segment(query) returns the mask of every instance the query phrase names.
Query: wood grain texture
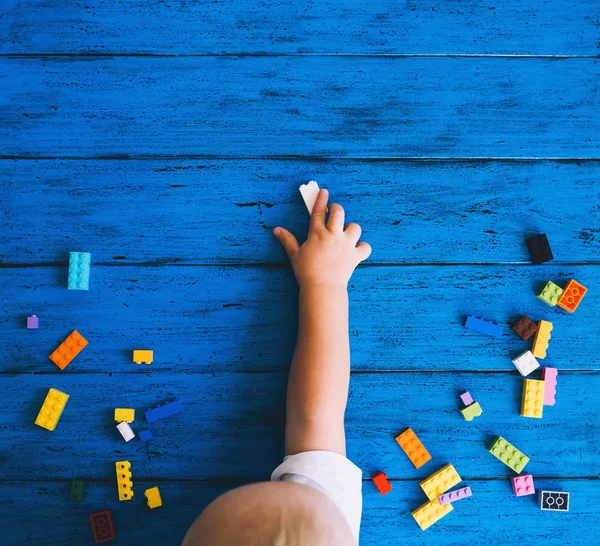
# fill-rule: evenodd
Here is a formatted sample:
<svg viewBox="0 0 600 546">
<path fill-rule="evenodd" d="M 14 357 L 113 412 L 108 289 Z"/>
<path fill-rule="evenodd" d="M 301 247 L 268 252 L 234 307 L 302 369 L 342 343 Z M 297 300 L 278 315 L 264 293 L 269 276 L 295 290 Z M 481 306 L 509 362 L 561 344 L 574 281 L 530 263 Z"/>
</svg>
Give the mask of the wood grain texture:
<svg viewBox="0 0 600 546">
<path fill-rule="evenodd" d="M 5 190 L 0 200 L 3 213 L 0 263 L 34 264 L 65 261 L 65 251 L 74 247 L 92 249 L 94 263 L 206 263 L 287 263 L 287 258 L 271 235 L 272 228 L 282 224 L 304 240 L 309 220 L 297 186 L 313 178 L 330 190 L 333 199 L 345 206 L 348 221 L 359 222 L 374 251 L 368 263 L 529 263 L 529 257 L 524 241 L 526 234 L 547 232 L 557 262 L 598 262 L 600 234 L 600 163 L 595 161 L 573 162 L 541 161 L 526 162 L 356 161 L 251 161 L 181 161 L 159 160 L 135 161 L 6 161 L 0 161 L 0 183 Z"/>
<path fill-rule="evenodd" d="M 65 480 L 77 473 L 78 479 L 113 480 L 115 460 L 131 460 L 133 476 L 147 480 L 194 479 L 267 479 L 283 457 L 283 435 L 286 374 L 154 374 L 129 376 L 100 373 L 76 375 L 0 376 L 0 419 L 3 480 Z M 531 458 L 527 470 L 537 477 L 597 477 L 598 467 L 597 415 L 600 410 L 600 373 L 559 373 L 556 406 L 544 408 L 544 419 L 530 419 L 519 416 L 523 378 L 515 374 L 444 374 L 414 373 L 352 375 L 346 421 L 348 456 L 363 470 L 365 479 L 379 469 L 392 478 L 423 479 L 451 461 L 464 479 L 507 478 L 515 473 L 486 451 L 497 435 L 503 436 Z M 155 438 L 148 444 L 135 439 L 126 444 L 118 433 L 113 417 L 114 407 L 136 407 L 135 431 L 146 424 L 142 410 L 178 396 L 184 403 L 184 412 L 151 425 Z M 50 386 L 71 395 L 55 431 L 50 432 L 34 425 L 34 420 Z M 410 425 L 435 459 L 417 471 L 394 440 L 396 435 Z M 483 408 L 483 415 L 468 423 L 459 412 L 459 393 L 467 388 Z"/>
<path fill-rule="evenodd" d="M 90 292 L 66 290 L 67 267 L 4 268 L 2 276 L 6 289 L 0 292 L 0 300 L 3 311 L 0 344 L 5 348 L 0 370 L 10 373 L 59 372 L 47 356 L 76 328 L 90 344 L 60 375 L 93 372 L 116 372 L 125 374 L 171 372 L 205 372 L 286 370 L 291 360 L 296 334 L 297 292 L 292 270 L 245 267 L 106 267 L 93 265 L 93 248 L 92 253 Z M 600 370 L 600 339 L 595 333 L 600 311 L 598 303 L 599 268 L 586 266 L 545 266 L 531 267 L 466 265 L 453 267 L 359 267 L 350 285 L 352 362 L 354 370 L 497 370 L 516 373 L 511 358 L 530 348 L 509 327 L 525 313 L 534 320 L 547 319 L 555 324 L 545 364 L 564 370 Z M 590 289 L 574 315 L 549 306 L 536 297 L 549 278 L 562 285 L 573 277 Z M 505 325 L 501 340 L 467 330 L 462 325 L 467 314 L 481 315 Z M 149 367 L 132 364 L 132 349 L 155 349 L 155 362 Z M 40 316 L 40 330 L 25 330 L 26 315 Z"/>
<path fill-rule="evenodd" d="M 3 121 L 0 136 L 1 157 L 145 157 L 150 156 L 224 158 L 288 156 L 369 157 L 600 157 L 600 88 L 600 63 L 598 59 L 484 58 L 231 57 L 145 58 L 49 58 L 4 58 L 0 60 L 0 111 Z"/>
<path fill-rule="evenodd" d="M 237 1 L 154 2 L 150 0 L 129 0 L 125 2 L 112 2 L 77 0 L 69 2 L 68 8 L 59 0 L 4 0 L 0 21 L 0 53 L 97 53 L 204 54 L 241 53 L 297 54 L 309 53 L 346 54 L 480 54 L 597 55 L 600 36 L 599 14 L 595 0 L 552 0 L 541 3 L 535 0 L 488 3 L 472 0 L 453 2 L 434 0 L 425 3 L 388 0 L 365 2 L 358 0 L 325 1 L 321 0 L 299 4 L 293 0 Z"/>
</svg>

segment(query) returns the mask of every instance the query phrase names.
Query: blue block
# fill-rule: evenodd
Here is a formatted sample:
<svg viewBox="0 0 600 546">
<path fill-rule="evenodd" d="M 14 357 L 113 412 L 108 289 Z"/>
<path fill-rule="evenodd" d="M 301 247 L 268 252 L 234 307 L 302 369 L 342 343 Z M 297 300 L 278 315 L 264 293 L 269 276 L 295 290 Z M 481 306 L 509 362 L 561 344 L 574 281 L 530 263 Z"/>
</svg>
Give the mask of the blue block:
<svg viewBox="0 0 600 546">
<path fill-rule="evenodd" d="M 182 402 L 179 398 L 173 401 L 162 405 L 157 406 L 146 411 L 145 414 L 148 423 L 152 423 L 160 419 L 166 418 L 183 411 L 183 407 Z"/>
<path fill-rule="evenodd" d="M 68 279 L 68 289 L 73 290 L 88 290 L 89 286 L 90 270 L 91 254 L 86 252 L 70 252 Z"/>
<path fill-rule="evenodd" d="M 140 440 L 143 441 L 148 441 L 152 439 L 153 435 L 151 429 L 145 429 L 140 431 L 138 435 Z"/>
<path fill-rule="evenodd" d="M 474 330 L 481 333 L 490 335 L 497 338 L 501 337 L 502 333 L 502 327 L 495 323 L 476 318 L 472 316 L 468 316 L 465 322 L 464 326 L 469 329 Z"/>
</svg>

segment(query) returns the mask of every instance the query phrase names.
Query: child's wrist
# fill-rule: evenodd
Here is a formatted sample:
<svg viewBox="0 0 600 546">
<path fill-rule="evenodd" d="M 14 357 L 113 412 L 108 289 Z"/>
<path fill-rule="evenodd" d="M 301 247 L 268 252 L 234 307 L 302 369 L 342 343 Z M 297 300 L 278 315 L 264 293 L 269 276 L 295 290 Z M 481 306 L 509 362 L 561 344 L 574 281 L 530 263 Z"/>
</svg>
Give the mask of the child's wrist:
<svg viewBox="0 0 600 546">
<path fill-rule="evenodd" d="M 325 295 L 333 295 L 339 293 L 347 294 L 347 282 L 319 282 L 311 281 L 309 282 L 305 282 L 299 283 L 300 293 L 321 293 Z"/>
</svg>

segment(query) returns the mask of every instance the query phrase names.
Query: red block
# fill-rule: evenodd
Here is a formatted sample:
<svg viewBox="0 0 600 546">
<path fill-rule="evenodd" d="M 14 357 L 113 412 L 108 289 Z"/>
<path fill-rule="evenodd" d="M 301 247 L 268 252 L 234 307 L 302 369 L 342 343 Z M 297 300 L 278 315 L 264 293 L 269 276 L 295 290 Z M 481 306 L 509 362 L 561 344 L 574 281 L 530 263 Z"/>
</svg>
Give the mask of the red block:
<svg viewBox="0 0 600 546">
<path fill-rule="evenodd" d="M 392 490 L 392 485 L 388 480 L 386 474 L 382 472 L 378 472 L 371 477 L 376 486 L 378 490 L 383 496 Z"/>
<path fill-rule="evenodd" d="M 94 535 L 95 542 L 100 543 L 109 541 L 115 539 L 115 534 L 110 511 L 106 510 L 101 512 L 89 515 Z"/>
</svg>

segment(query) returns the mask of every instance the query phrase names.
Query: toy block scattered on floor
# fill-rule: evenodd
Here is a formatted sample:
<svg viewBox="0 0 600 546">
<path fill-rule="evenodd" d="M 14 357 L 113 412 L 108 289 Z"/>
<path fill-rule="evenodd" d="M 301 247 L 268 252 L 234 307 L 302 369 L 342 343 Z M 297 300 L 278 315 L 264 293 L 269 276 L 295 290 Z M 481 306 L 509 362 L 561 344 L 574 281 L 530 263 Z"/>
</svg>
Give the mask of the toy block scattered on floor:
<svg viewBox="0 0 600 546">
<path fill-rule="evenodd" d="M 511 482 L 513 491 L 516 496 L 525 496 L 535 494 L 533 476 L 530 474 L 511 477 Z"/>
<path fill-rule="evenodd" d="M 580 284 L 574 280 L 570 280 L 565 288 L 562 296 L 558 302 L 558 306 L 572 314 L 576 309 L 587 292 L 587 288 Z"/>
<path fill-rule="evenodd" d="M 132 487 L 132 474 L 130 469 L 131 465 L 129 461 L 119 461 L 115 463 L 116 468 L 116 472 L 118 491 L 119 501 L 128 501 L 132 499 L 134 495 Z"/>
<path fill-rule="evenodd" d="M 431 458 L 431 456 L 425 447 L 411 428 L 409 428 L 395 438 L 398 443 L 412 463 L 417 469 L 427 463 Z"/>
<path fill-rule="evenodd" d="M 544 381 L 525 379 L 523 383 L 522 398 L 521 411 L 520 416 L 534 418 L 542 418 L 543 414 L 544 401 L 545 385 Z"/>
<path fill-rule="evenodd" d="M 138 434 L 139 439 L 142 441 L 148 441 L 152 439 L 153 438 L 153 434 L 151 429 L 142 429 Z"/>
<path fill-rule="evenodd" d="M 558 492 L 554 491 L 540 490 L 538 494 L 538 505 L 542 510 L 549 511 L 569 512 L 570 493 L 566 492 Z"/>
<path fill-rule="evenodd" d="M 83 500 L 84 488 L 84 481 L 70 481 L 70 495 L 71 499 L 77 501 L 81 502 Z"/>
<path fill-rule="evenodd" d="M 462 479 L 450 463 L 431 476 L 420 482 L 421 487 L 427 496 L 429 500 L 437 499 L 441 495 L 462 481 Z"/>
<path fill-rule="evenodd" d="M 528 316 L 524 315 L 511 329 L 516 332 L 518 336 L 522 339 L 526 341 L 537 331 L 537 324 L 531 320 Z"/>
<path fill-rule="evenodd" d="M 135 437 L 135 434 L 131 428 L 128 422 L 124 421 L 121 421 L 117 426 L 117 428 L 125 441 L 128 442 Z"/>
<path fill-rule="evenodd" d="M 38 415 L 35 421 L 35 424 L 50 431 L 54 431 L 61 416 L 65 406 L 69 398 L 69 395 L 53 388 L 50 388 L 45 399 Z"/>
<path fill-rule="evenodd" d="M 175 400 L 149 409 L 145 412 L 146 420 L 150 424 L 160 419 L 166 418 L 176 414 L 183 411 L 183 405 L 180 399 Z"/>
<path fill-rule="evenodd" d="M 440 505 L 444 505 L 450 503 L 472 496 L 471 488 L 468 486 L 440 495 L 438 498 Z"/>
<path fill-rule="evenodd" d="M 542 292 L 537 297 L 549 305 L 553 307 L 557 305 L 559 300 L 563 294 L 564 290 L 551 281 L 548 281 L 542 290 Z"/>
<path fill-rule="evenodd" d="M 392 490 L 392 485 L 387 478 L 386 474 L 382 472 L 378 472 L 371 477 L 380 494 L 384 495 Z"/>
<path fill-rule="evenodd" d="M 553 328 L 553 323 L 542 320 L 538 324 L 538 329 L 536 333 L 531 351 L 534 357 L 541 359 L 545 358 L 547 353 L 546 353 Z"/>
<path fill-rule="evenodd" d="M 147 364 L 151 364 L 153 361 L 153 350 L 133 350 L 133 362 L 137 364 L 141 364 L 142 363 Z"/>
<path fill-rule="evenodd" d="M 304 184 L 299 187 L 299 190 L 306 206 L 308 210 L 309 214 L 311 214 L 319 191 L 319 187 L 316 181 L 310 181 L 306 184 Z"/>
<path fill-rule="evenodd" d="M 73 290 L 89 290 L 90 269 L 91 254 L 86 252 L 70 252 L 68 279 L 68 289 Z"/>
<path fill-rule="evenodd" d="M 90 519 L 94 536 L 95 542 L 100 543 L 106 542 L 115 539 L 115 532 L 110 511 L 106 510 L 101 512 L 95 513 L 90 515 Z"/>
<path fill-rule="evenodd" d="M 425 530 L 438 521 L 443 517 L 453 510 L 452 504 L 448 504 L 440 505 L 437 498 L 427 502 L 412 512 L 411 514 L 423 531 Z"/>
<path fill-rule="evenodd" d="M 482 413 L 482 408 L 478 402 L 474 402 L 474 403 L 470 405 L 465 408 L 461 409 L 461 414 L 463 415 L 464 419 L 468 421 L 472 421 L 476 417 L 480 416 Z"/>
<path fill-rule="evenodd" d="M 530 256 L 532 264 L 536 265 L 553 260 L 553 256 L 551 250 L 546 234 L 540 234 L 526 239 L 527 246 Z"/>
<path fill-rule="evenodd" d="M 548 405 L 551 406 L 555 405 L 555 398 L 557 381 L 558 369 L 549 367 L 544 367 L 542 370 L 542 378 L 545 384 L 544 397 L 544 405 Z"/>
<path fill-rule="evenodd" d="M 512 361 L 516 368 L 522 376 L 527 376 L 533 371 L 540 367 L 540 365 L 530 351 L 526 351 L 514 359 Z"/>
<path fill-rule="evenodd" d="M 518 474 L 522 472 L 530 459 L 515 447 L 499 435 L 488 451 L 506 465 Z"/>
<path fill-rule="evenodd" d="M 114 420 L 120 422 L 126 421 L 124 422 L 130 423 L 134 421 L 135 415 L 135 409 L 127 408 L 116 408 L 114 411 Z"/>
<path fill-rule="evenodd" d="M 460 395 L 461 400 L 463 403 L 465 407 L 466 407 L 474 403 L 474 401 L 471 395 L 468 391 L 466 391 Z"/>
<path fill-rule="evenodd" d="M 500 325 L 490 321 L 486 321 L 482 319 L 468 315 L 464 325 L 468 329 L 469 329 L 498 338 L 502 336 L 502 328 Z"/>
<path fill-rule="evenodd" d="M 39 319 L 36 315 L 32 315 L 27 317 L 27 323 L 26 325 L 27 329 L 38 329 L 39 327 Z"/>
<path fill-rule="evenodd" d="M 154 487 L 148 489 L 143 492 L 147 500 L 147 506 L 151 509 L 157 508 L 162 506 L 162 500 L 159 489 L 158 487 Z"/>
<path fill-rule="evenodd" d="M 75 329 L 63 342 L 50 356 L 50 359 L 63 371 L 83 349 L 89 342 L 77 331 Z"/>
</svg>

